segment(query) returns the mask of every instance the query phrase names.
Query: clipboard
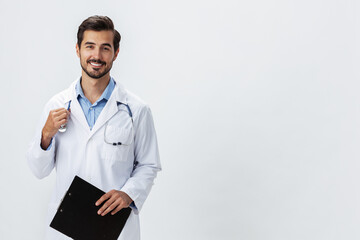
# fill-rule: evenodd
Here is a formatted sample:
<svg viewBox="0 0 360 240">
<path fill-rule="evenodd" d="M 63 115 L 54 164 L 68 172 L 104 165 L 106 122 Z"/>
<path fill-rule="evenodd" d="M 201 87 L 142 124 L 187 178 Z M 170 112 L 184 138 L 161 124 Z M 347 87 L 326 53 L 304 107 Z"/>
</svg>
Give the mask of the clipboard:
<svg viewBox="0 0 360 240">
<path fill-rule="evenodd" d="M 98 215 L 97 212 L 101 206 L 96 206 L 95 203 L 105 192 L 92 185 L 79 177 L 75 176 L 58 209 L 50 225 L 53 228 L 71 238 L 77 240 L 117 240 L 126 223 L 127 220 L 131 212 L 131 208 L 126 208 L 122 209 L 113 216 L 109 213 L 104 216 Z"/>
</svg>

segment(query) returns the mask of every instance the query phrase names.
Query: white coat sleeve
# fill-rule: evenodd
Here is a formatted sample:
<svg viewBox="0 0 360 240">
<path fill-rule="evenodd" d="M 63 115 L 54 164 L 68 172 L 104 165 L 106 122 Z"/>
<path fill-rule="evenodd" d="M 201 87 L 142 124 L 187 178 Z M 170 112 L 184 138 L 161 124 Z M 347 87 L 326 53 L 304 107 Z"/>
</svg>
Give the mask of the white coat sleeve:
<svg viewBox="0 0 360 240">
<path fill-rule="evenodd" d="M 42 129 L 47 119 L 50 109 L 50 104 L 48 103 L 45 107 L 41 116 L 38 126 L 37 126 L 35 135 L 33 139 L 30 143 L 26 154 L 26 158 L 29 166 L 34 175 L 38 178 L 41 179 L 49 175 L 54 167 L 55 163 L 55 136 L 52 140 L 51 147 L 47 150 L 43 150 L 40 145 L 41 141 Z"/>
<path fill-rule="evenodd" d="M 146 106 L 140 113 L 138 127 L 135 123 L 135 136 L 134 141 L 135 167 L 130 177 L 121 190 L 128 194 L 133 200 L 136 207 L 133 209 L 136 214 L 140 211 L 150 191 L 157 174 L 157 172 L 161 170 L 157 139 L 152 116 L 149 106 Z"/>
</svg>

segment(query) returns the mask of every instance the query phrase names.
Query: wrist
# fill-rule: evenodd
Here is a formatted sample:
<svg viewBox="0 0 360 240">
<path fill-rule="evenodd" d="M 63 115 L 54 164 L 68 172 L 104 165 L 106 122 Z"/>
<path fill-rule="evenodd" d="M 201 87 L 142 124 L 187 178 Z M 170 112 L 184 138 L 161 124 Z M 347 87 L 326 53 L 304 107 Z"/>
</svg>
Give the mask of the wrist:
<svg viewBox="0 0 360 240">
<path fill-rule="evenodd" d="M 50 141 L 53 137 L 54 133 L 53 135 L 51 132 L 47 131 L 48 130 L 44 127 L 42 130 L 42 139 L 44 139 L 46 141 Z"/>
<path fill-rule="evenodd" d="M 53 136 L 52 136 L 48 133 L 47 133 L 45 129 L 43 129 L 41 139 L 41 145 L 42 149 L 46 150 L 49 146 L 51 142 Z"/>
</svg>

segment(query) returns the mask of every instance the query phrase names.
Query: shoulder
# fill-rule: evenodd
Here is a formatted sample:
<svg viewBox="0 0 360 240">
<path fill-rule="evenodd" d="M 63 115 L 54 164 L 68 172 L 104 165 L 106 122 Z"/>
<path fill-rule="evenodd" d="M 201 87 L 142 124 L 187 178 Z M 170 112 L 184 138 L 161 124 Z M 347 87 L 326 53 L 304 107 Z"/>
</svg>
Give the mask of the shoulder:
<svg viewBox="0 0 360 240">
<path fill-rule="evenodd" d="M 134 121 L 139 120 L 146 116 L 147 115 L 151 114 L 150 108 L 148 103 L 132 92 L 127 89 L 121 84 L 117 83 L 118 84 L 118 89 L 126 100 L 126 105 L 127 103 L 133 115 Z"/>
<path fill-rule="evenodd" d="M 127 97 L 128 104 L 133 106 L 137 108 L 149 108 L 149 106 L 147 102 L 146 102 L 138 96 L 133 93 L 130 91 L 126 89 L 125 89 Z"/>
<path fill-rule="evenodd" d="M 49 99 L 46 105 L 46 108 L 50 110 L 64 107 L 66 103 L 70 100 L 73 93 L 74 90 L 75 92 L 75 86 L 76 82 L 75 80 L 67 89 L 63 90 L 55 95 Z"/>
<path fill-rule="evenodd" d="M 127 97 L 129 108 L 130 106 L 132 113 L 133 111 L 134 119 L 139 118 L 137 119 L 141 119 L 147 115 L 151 113 L 150 107 L 149 104 L 142 99 L 141 98 L 130 91 L 128 90 L 126 90 Z"/>
</svg>

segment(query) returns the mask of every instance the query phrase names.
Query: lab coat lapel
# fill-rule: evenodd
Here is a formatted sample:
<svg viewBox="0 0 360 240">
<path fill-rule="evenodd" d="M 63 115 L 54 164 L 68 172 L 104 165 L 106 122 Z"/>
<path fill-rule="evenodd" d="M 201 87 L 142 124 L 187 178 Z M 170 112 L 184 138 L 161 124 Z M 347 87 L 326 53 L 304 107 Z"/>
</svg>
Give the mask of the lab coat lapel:
<svg viewBox="0 0 360 240">
<path fill-rule="evenodd" d="M 90 137 L 96 133 L 101 127 L 119 111 L 118 104 L 118 103 L 122 103 L 127 104 L 126 97 L 127 99 L 126 94 L 122 85 L 114 80 L 116 84 L 114 89 L 109 99 L 104 108 L 101 112 L 97 120 L 96 121 L 94 126 L 91 132 L 89 137 Z"/>
<path fill-rule="evenodd" d="M 117 104 L 113 97 L 110 97 L 104 108 L 101 112 L 98 118 L 95 123 L 91 132 L 90 137 L 96 132 L 113 116 L 118 112 L 118 109 Z"/>
<path fill-rule="evenodd" d="M 77 99 L 75 87 L 77 82 L 79 79 L 72 83 L 70 87 L 66 93 L 64 106 L 67 107 L 70 100 L 71 100 L 70 108 L 71 110 L 70 118 L 79 122 L 81 126 L 86 130 L 84 131 L 90 132 L 89 126 L 86 120 L 85 116 L 81 107 Z"/>
<path fill-rule="evenodd" d="M 87 132 L 90 132 L 90 129 L 86 119 L 83 111 L 81 107 L 79 102 L 76 97 L 72 99 L 71 106 L 71 112 L 70 117 L 75 118 L 80 124 Z"/>
</svg>

